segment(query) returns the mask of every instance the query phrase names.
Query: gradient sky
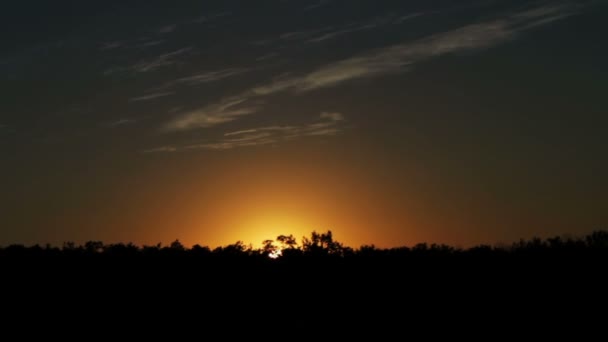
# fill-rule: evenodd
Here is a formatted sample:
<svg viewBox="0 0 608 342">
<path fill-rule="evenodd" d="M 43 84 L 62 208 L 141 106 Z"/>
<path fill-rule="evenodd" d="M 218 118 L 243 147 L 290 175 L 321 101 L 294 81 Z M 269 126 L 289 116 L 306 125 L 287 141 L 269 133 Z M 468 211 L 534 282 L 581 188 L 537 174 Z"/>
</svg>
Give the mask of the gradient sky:
<svg viewBox="0 0 608 342">
<path fill-rule="evenodd" d="M 607 227 L 608 221 L 608 72 L 607 1 L 433 0 L 361 0 L 83 1 L 3 2 L 0 56 L 0 245 L 95 240 L 152 244 L 180 239 L 184 244 L 225 245 L 240 240 L 256 244 L 280 234 L 301 235 L 331 229 L 338 240 L 353 247 L 373 243 L 383 248 L 425 241 L 467 245 L 560 234 L 580 234 Z"/>
</svg>

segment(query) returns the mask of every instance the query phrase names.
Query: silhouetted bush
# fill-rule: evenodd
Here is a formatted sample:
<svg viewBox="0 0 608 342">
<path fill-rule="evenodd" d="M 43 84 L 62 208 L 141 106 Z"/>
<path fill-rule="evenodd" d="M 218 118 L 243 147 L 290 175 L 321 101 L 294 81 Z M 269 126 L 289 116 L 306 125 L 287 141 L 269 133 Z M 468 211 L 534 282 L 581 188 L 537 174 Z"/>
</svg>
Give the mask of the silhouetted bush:
<svg viewBox="0 0 608 342">
<path fill-rule="evenodd" d="M 271 264 L 279 260 L 316 258 L 354 260 L 397 260 L 425 258 L 442 259 L 458 258 L 464 256 L 471 258 L 480 258 L 530 256 L 561 256 L 566 255 L 578 257 L 587 256 L 606 256 L 608 252 L 608 231 L 596 231 L 581 238 L 573 238 L 553 237 L 545 239 L 536 238 L 518 241 L 509 246 L 478 245 L 465 249 L 456 248 L 448 245 L 419 243 L 411 247 L 397 247 L 385 249 L 379 248 L 374 245 L 363 245 L 355 249 L 345 246 L 334 239 L 332 232 L 322 233 L 312 232 L 311 237 L 303 237 L 301 246 L 292 235 L 279 235 L 276 240 L 264 240 L 261 248 L 257 249 L 240 241 L 232 244 L 211 249 L 207 246 L 195 245 L 191 248 L 187 248 L 178 239 L 164 247 L 160 244 L 140 247 L 130 243 L 104 244 L 100 241 L 90 241 L 81 246 L 71 242 L 65 242 L 61 249 L 47 244 L 44 248 L 38 245 L 28 247 L 21 245 L 12 245 L 0 248 L 0 257 L 9 259 L 31 257 L 51 257 L 78 258 L 88 255 L 117 258 L 130 257 L 153 258 L 171 255 L 187 256 L 196 259 L 255 259 Z M 273 256 L 280 252 L 276 261 L 268 257 Z"/>
</svg>

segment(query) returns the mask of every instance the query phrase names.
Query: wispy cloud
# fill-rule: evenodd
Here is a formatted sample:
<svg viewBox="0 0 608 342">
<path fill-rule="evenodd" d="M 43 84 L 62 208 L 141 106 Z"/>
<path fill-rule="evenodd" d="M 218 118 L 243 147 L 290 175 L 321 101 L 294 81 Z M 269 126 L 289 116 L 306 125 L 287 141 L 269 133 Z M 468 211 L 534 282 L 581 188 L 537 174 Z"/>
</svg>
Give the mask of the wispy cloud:
<svg viewBox="0 0 608 342">
<path fill-rule="evenodd" d="M 407 67 L 437 57 L 444 55 L 488 48 L 505 42 L 515 38 L 523 31 L 559 20 L 577 13 L 577 7 L 562 5 L 560 6 L 546 6 L 526 11 L 501 19 L 469 25 L 450 31 L 437 34 L 412 42 L 398 44 L 369 52 L 327 65 L 303 76 L 280 80 L 266 85 L 254 88 L 253 93 L 257 95 L 265 95 L 288 90 L 299 92 L 304 92 L 337 85 L 351 80 L 403 71 Z"/>
<path fill-rule="evenodd" d="M 131 102 L 137 102 L 153 100 L 158 98 L 170 96 L 174 94 L 174 92 L 160 92 L 158 93 L 153 93 L 137 97 L 132 98 L 128 101 Z"/>
<path fill-rule="evenodd" d="M 110 127 L 115 127 L 133 124 L 137 122 L 138 121 L 133 119 L 127 118 L 122 118 L 111 122 L 109 122 L 102 124 L 103 126 Z"/>
<path fill-rule="evenodd" d="M 361 23 L 355 23 L 343 26 L 343 27 L 335 29 L 329 28 L 325 28 L 321 30 L 307 32 L 310 37 L 306 42 L 309 43 L 319 43 L 345 35 L 362 31 L 366 31 L 389 25 L 397 25 L 414 18 L 424 15 L 424 12 L 420 12 L 397 17 L 392 14 L 390 15 L 380 16 Z M 320 35 L 313 36 L 318 33 Z"/>
<path fill-rule="evenodd" d="M 422 12 L 417 12 L 415 13 L 407 14 L 400 17 L 396 19 L 393 23 L 396 24 L 402 24 L 402 23 L 407 21 L 424 15 L 426 13 Z"/>
<path fill-rule="evenodd" d="M 168 152 L 176 152 L 177 150 L 177 148 L 170 146 L 163 146 L 163 147 L 148 149 L 149 150 L 144 150 L 143 153 L 151 153 Z"/>
<path fill-rule="evenodd" d="M 318 9 L 327 5 L 332 1 L 330 0 L 319 0 L 317 3 L 307 6 L 304 9 L 304 11 L 309 11 Z"/>
<path fill-rule="evenodd" d="M 270 45 L 277 42 L 296 41 L 305 41 L 311 39 L 316 36 L 320 34 L 325 34 L 337 29 L 332 26 L 327 26 L 325 27 L 294 31 L 289 31 L 281 34 L 276 37 L 254 40 L 249 44 L 262 46 L 266 45 Z"/>
<path fill-rule="evenodd" d="M 518 12 L 499 19 L 467 25 L 453 30 L 431 35 L 415 41 L 397 44 L 367 52 L 336 62 L 325 65 L 304 75 L 283 77 L 266 84 L 249 89 L 237 95 L 179 117 L 166 125 L 166 129 L 170 131 L 207 127 L 235 120 L 238 116 L 254 113 L 258 109 L 254 107 L 234 107 L 244 105 L 252 99 L 288 91 L 302 93 L 339 85 L 353 80 L 403 72 L 416 65 L 436 57 L 473 51 L 489 48 L 514 39 L 527 30 L 554 22 L 578 13 L 579 8 L 574 5 L 547 5 Z"/>
<path fill-rule="evenodd" d="M 219 81 L 242 74 L 251 70 L 247 68 L 228 68 L 221 70 L 213 71 L 209 71 L 197 74 L 176 79 L 167 83 L 159 88 L 162 89 L 180 85 L 192 86 Z"/>
<path fill-rule="evenodd" d="M 194 23 L 199 24 L 208 23 L 215 19 L 224 17 L 229 16 L 233 13 L 229 11 L 222 11 L 220 12 L 216 12 L 203 15 L 196 18 L 191 22 Z"/>
<path fill-rule="evenodd" d="M 157 70 L 163 67 L 167 67 L 175 65 L 179 63 L 178 58 L 193 50 L 192 46 L 166 53 L 146 60 L 142 60 L 131 66 L 114 66 L 107 69 L 102 73 L 106 76 L 118 73 L 130 72 L 139 73 L 145 73 Z M 148 41 L 133 47 L 139 48 L 161 44 L 163 41 Z M 124 43 L 121 47 L 127 47 Z"/>
<path fill-rule="evenodd" d="M 178 50 L 163 54 L 153 59 L 149 60 L 145 60 L 138 62 L 129 69 L 142 73 L 153 71 L 158 69 L 162 67 L 171 66 L 177 63 L 176 58 L 185 54 L 191 51 L 193 47 L 186 47 Z"/>
<path fill-rule="evenodd" d="M 159 45 L 165 42 L 164 40 L 151 40 L 135 45 L 134 44 L 134 48 L 145 48 Z"/>
<path fill-rule="evenodd" d="M 325 33 L 321 35 L 308 40 L 307 43 L 319 43 L 331 39 L 354 32 L 367 30 L 372 29 L 377 27 L 377 25 L 373 23 L 367 24 L 359 26 L 346 28 L 341 29 Z"/>
<path fill-rule="evenodd" d="M 165 42 L 164 40 L 160 39 L 140 38 L 135 40 L 129 41 L 116 41 L 104 42 L 99 45 L 99 51 L 109 51 L 119 49 L 139 49 L 146 48 L 159 45 Z M 122 69 L 127 69 L 126 67 Z"/>
<path fill-rule="evenodd" d="M 334 30 L 334 28 L 330 26 L 326 27 L 308 30 L 294 31 L 284 33 L 279 36 L 279 39 L 283 40 L 287 40 L 306 39 L 318 34 L 331 31 L 332 30 Z"/>
<path fill-rule="evenodd" d="M 173 152 L 187 150 L 203 149 L 208 150 L 226 150 L 244 147 L 258 146 L 279 143 L 283 141 L 287 141 L 309 136 L 332 136 L 340 133 L 343 129 L 344 116 L 340 113 L 334 112 L 322 112 L 317 120 L 310 123 L 297 125 L 282 125 L 258 127 L 235 131 L 227 132 L 218 140 L 194 144 L 176 145 L 164 146 L 143 151 L 147 153 L 160 152 Z"/>
<path fill-rule="evenodd" d="M 341 113 L 337 112 L 322 112 L 320 116 L 323 119 L 327 119 L 331 121 L 336 122 L 344 120 L 344 116 Z"/>
<path fill-rule="evenodd" d="M 164 26 L 159 29 L 158 28 L 158 33 L 163 34 L 165 34 L 173 32 L 177 27 L 177 25 L 174 24 L 170 25 Z"/>
<path fill-rule="evenodd" d="M 339 26 L 328 26 L 315 29 L 287 32 L 280 35 L 277 40 L 286 41 L 304 41 L 308 43 L 321 43 L 345 35 L 362 31 L 371 30 L 382 26 L 391 25 L 396 25 L 401 24 L 406 21 L 424 15 L 424 11 L 405 15 L 399 17 L 393 14 L 378 17 L 362 22 L 357 22 Z M 262 45 L 266 45 L 274 41 L 272 38 L 267 40 L 257 41 L 253 44 Z"/>
<path fill-rule="evenodd" d="M 273 52 L 271 52 L 258 57 L 255 60 L 258 62 L 264 61 L 278 57 L 279 57 L 279 53 Z"/>
<path fill-rule="evenodd" d="M 116 49 L 124 46 L 125 44 L 124 42 L 120 41 L 111 41 L 113 42 L 108 42 L 102 43 L 99 47 L 99 49 L 103 51 Z"/>
<path fill-rule="evenodd" d="M 240 96 L 236 96 L 223 99 L 219 103 L 210 105 L 202 108 L 184 113 L 178 118 L 170 122 L 164 126 L 164 131 L 177 131 L 195 128 L 205 128 L 232 121 L 236 120 L 240 116 L 253 113 L 258 110 L 257 106 L 247 105 L 248 98 Z"/>
<path fill-rule="evenodd" d="M 188 145 L 183 147 L 182 149 L 190 149 L 225 150 L 243 147 L 259 146 L 264 145 L 273 144 L 277 142 L 277 139 L 273 137 L 270 132 L 262 132 L 260 133 L 247 134 L 234 138 L 227 138 L 215 142 L 200 144 Z"/>
</svg>

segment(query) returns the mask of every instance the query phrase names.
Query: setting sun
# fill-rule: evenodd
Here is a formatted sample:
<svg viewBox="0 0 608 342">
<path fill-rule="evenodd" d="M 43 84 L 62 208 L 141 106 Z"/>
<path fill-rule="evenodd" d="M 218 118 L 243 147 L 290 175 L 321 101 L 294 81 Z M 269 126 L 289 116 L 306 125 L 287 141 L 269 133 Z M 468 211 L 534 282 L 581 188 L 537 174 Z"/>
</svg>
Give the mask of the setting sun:
<svg viewBox="0 0 608 342">
<path fill-rule="evenodd" d="M 262 246 L 262 242 L 266 240 L 275 240 L 279 235 L 288 234 L 292 234 L 299 239 L 303 236 L 308 235 L 315 226 L 314 222 L 288 214 L 274 213 L 262 213 L 253 217 L 245 218 L 237 232 L 235 237 L 239 237 L 244 242 L 248 244 L 251 243 L 254 248 L 258 248 Z"/>
<path fill-rule="evenodd" d="M 608 38 L 608 0 L 387 0 L 219 0 L 61 0 L 3 1 L 4 37 L 0 54 L 0 260 L 4 311 L 19 324 L 2 323 L 24 336 L 21 326 L 54 326 L 56 331 L 123 337 L 112 330 L 192 330 L 198 340 L 222 334 L 256 329 L 250 340 L 262 335 L 303 336 L 401 336 L 417 317 L 441 328 L 438 317 L 486 323 L 469 314 L 495 318 L 490 309 L 513 319 L 496 327 L 499 334 L 519 327 L 558 331 L 540 323 L 588 313 L 590 324 L 601 328 L 594 311 L 608 288 L 601 280 L 608 263 L 608 100 Z M 484 332 L 489 324 L 476 324 L 469 329 Z"/>
<path fill-rule="evenodd" d="M 281 249 L 277 249 L 269 254 L 268 257 L 272 259 L 276 259 L 280 257 L 282 255 L 282 251 Z"/>
<path fill-rule="evenodd" d="M 608 192 L 606 143 L 602 139 L 607 122 L 605 62 L 608 54 L 601 28 L 605 27 L 605 1 L 580 0 L 494 1 L 467 0 L 461 8 L 449 1 L 403 1 L 269 0 L 259 7 L 252 1 L 187 1 L 169 5 L 160 0 L 136 4 L 100 0 L 97 7 L 64 0 L 65 6 L 45 5 L 32 16 L 30 3 L 6 11 L 17 26 L 0 56 L 3 97 L 0 103 L 0 218 L 0 246 L 15 243 L 60 245 L 66 241 L 128 241 L 142 245 L 166 244 L 177 239 L 186 246 L 222 247 L 237 243 L 255 248 L 280 235 L 292 235 L 299 241 L 313 231 L 333 231 L 345 245 L 391 247 L 425 241 L 466 246 L 557 234 L 581 234 L 606 224 L 608 216 L 601 194 Z"/>
</svg>

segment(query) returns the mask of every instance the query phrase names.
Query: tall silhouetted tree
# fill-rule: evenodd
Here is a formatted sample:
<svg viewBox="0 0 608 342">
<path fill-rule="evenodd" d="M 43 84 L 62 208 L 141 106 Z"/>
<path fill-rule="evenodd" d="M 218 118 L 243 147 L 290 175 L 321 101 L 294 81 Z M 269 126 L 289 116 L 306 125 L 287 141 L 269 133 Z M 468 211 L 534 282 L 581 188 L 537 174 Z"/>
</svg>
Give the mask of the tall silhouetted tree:
<svg viewBox="0 0 608 342">
<path fill-rule="evenodd" d="M 342 251 L 342 244 L 338 242 L 333 240 L 333 235 L 330 230 L 326 233 L 320 234 L 315 231 L 311 232 L 311 237 L 310 239 L 303 237 L 302 247 L 304 252 L 312 254 L 325 254 L 340 255 Z"/>
<path fill-rule="evenodd" d="M 594 232 L 586 237 L 586 239 L 587 245 L 596 248 L 608 248 L 608 231 L 594 231 Z"/>
<path fill-rule="evenodd" d="M 264 240 L 262 244 L 263 245 L 262 249 L 262 253 L 264 256 L 268 256 L 273 254 L 277 252 L 278 248 L 278 247 L 274 245 L 274 240 L 268 239 L 266 240 Z"/>
<path fill-rule="evenodd" d="M 178 251 L 185 251 L 185 247 L 183 245 L 180 241 L 176 239 L 175 241 L 171 243 L 169 247 L 171 250 Z"/>
<path fill-rule="evenodd" d="M 297 243 L 296 238 L 292 235 L 291 234 L 288 236 L 284 235 L 280 235 L 277 237 L 277 241 L 279 241 L 282 245 L 282 249 L 287 249 L 285 248 L 293 249 L 297 248 Z"/>
</svg>

